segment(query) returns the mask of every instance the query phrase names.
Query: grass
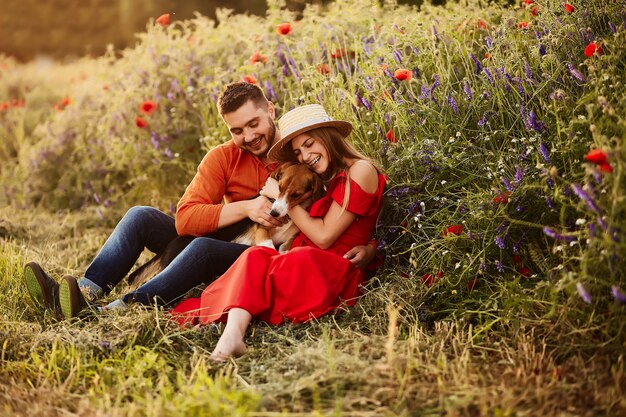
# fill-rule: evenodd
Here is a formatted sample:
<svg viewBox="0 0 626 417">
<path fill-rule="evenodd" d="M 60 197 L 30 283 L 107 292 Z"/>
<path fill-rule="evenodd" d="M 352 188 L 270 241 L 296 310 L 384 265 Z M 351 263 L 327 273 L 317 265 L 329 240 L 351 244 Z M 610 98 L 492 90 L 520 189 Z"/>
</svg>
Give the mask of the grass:
<svg viewBox="0 0 626 417">
<path fill-rule="evenodd" d="M 64 64 L 19 64 L 6 57 L 0 58 L 0 180 L 0 415 L 153 416 L 207 415 L 278 416 L 456 416 L 575 416 L 622 415 L 626 411 L 624 366 L 626 277 L 622 262 L 626 255 L 624 192 L 626 62 L 624 5 L 618 2 L 577 2 L 569 14 L 557 0 L 512 7 L 471 1 L 418 9 L 361 0 L 344 0 L 320 9 L 308 7 L 299 21 L 273 1 L 265 18 L 222 14 L 219 27 L 204 17 L 174 22 L 166 28 L 149 23 L 136 48 Z M 82 273 L 124 212 L 133 204 L 149 204 L 170 212 L 206 150 L 228 137 L 213 102 L 225 83 L 253 75 L 282 112 L 300 103 L 321 102 L 331 114 L 355 124 L 354 145 L 383 165 L 390 179 L 385 214 L 377 233 L 386 264 L 367 285 L 356 306 L 305 324 L 274 327 L 256 323 L 248 333 L 249 354 L 219 367 L 207 359 L 222 328 L 181 329 L 169 321 L 166 312 L 134 306 L 124 313 L 94 314 L 64 323 L 32 306 L 21 279 L 23 264 L 35 259 L 54 276 Z M 610 168 L 587 161 L 587 152 L 603 150 Z M 145 99 L 157 102 L 157 111 L 147 116 L 138 109 Z M 409 69 L 413 79 L 399 82 L 393 75 L 397 68 Z M 582 52 L 593 41 L 604 50 L 589 57 Z M 291 22 L 291 34 L 277 35 L 275 25 Z M 254 64 L 248 59 L 256 51 L 268 59 Z M 135 117 L 144 117 L 147 127 L 137 127 Z M 126 291 L 120 284 L 111 299 Z"/>
</svg>

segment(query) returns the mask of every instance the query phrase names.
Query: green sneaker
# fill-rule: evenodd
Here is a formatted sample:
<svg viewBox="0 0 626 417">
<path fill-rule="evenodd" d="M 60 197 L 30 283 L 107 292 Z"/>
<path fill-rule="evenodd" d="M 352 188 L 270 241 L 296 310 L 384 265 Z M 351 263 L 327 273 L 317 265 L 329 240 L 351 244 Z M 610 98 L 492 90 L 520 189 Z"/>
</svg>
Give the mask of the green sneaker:
<svg viewBox="0 0 626 417">
<path fill-rule="evenodd" d="M 24 280 L 29 294 L 37 307 L 47 309 L 57 314 L 59 313 L 59 284 L 44 272 L 40 265 L 35 262 L 28 262 L 24 268 Z"/>
<path fill-rule="evenodd" d="M 77 316 L 87 305 L 87 303 L 78 285 L 77 279 L 70 275 L 66 275 L 62 279 L 59 285 L 59 302 L 61 313 L 64 319 L 69 319 Z"/>
</svg>

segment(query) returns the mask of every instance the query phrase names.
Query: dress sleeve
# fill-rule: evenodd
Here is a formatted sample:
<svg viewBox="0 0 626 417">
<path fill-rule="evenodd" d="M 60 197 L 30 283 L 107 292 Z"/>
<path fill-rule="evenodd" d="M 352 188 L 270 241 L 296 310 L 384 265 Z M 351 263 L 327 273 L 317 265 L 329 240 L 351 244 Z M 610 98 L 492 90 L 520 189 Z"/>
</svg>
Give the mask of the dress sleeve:
<svg viewBox="0 0 626 417">
<path fill-rule="evenodd" d="M 377 211 L 381 200 L 385 181 L 381 181 L 381 175 L 379 175 L 379 183 L 377 191 L 371 194 L 364 191 L 356 181 L 349 181 L 350 190 L 348 196 L 348 204 L 346 209 L 350 212 L 362 217 L 373 214 Z M 331 198 L 341 206 L 343 206 L 346 193 L 346 185 L 347 179 L 344 174 L 335 178 L 335 182 L 330 191 Z"/>
</svg>

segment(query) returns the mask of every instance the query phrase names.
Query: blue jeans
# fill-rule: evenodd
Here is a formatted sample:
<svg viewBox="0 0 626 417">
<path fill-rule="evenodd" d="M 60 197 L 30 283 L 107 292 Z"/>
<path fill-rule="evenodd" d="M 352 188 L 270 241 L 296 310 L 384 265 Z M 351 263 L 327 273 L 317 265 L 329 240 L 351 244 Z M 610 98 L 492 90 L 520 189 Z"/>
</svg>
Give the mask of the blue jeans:
<svg viewBox="0 0 626 417">
<path fill-rule="evenodd" d="M 106 293 L 110 292 L 129 272 L 145 248 L 159 254 L 177 235 L 174 218 L 152 207 L 137 206 L 129 209 L 112 233 L 85 273 L 84 277 L 97 285 Z M 124 302 L 138 302 L 144 304 L 150 304 L 156 300 L 161 303 L 168 304 L 175 301 L 196 286 L 210 283 L 227 270 L 248 246 L 214 239 L 207 237 L 197 237 L 163 271 L 135 290 L 121 297 Z"/>
</svg>

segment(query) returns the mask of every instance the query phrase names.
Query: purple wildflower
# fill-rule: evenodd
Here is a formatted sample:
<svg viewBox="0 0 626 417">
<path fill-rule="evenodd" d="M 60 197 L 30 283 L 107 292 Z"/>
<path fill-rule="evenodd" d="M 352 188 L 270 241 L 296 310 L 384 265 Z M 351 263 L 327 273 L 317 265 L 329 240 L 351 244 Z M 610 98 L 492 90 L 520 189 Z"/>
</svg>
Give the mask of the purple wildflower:
<svg viewBox="0 0 626 417">
<path fill-rule="evenodd" d="M 564 235 L 551 228 L 547 226 L 546 225 L 543 229 L 544 234 L 550 237 L 556 241 L 558 241 L 571 242 L 576 240 L 576 238 L 577 237 Z"/>
<path fill-rule="evenodd" d="M 470 57 L 474 62 L 476 66 L 476 74 L 478 74 L 482 71 L 483 67 L 481 63 L 474 55 L 475 54 L 470 54 Z"/>
<path fill-rule="evenodd" d="M 495 244 L 501 249 L 505 249 L 506 246 L 504 241 L 501 236 L 496 236 L 494 239 Z M 500 272 L 502 272 L 501 270 Z"/>
<path fill-rule="evenodd" d="M 577 196 L 586 203 L 589 209 L 596 213 L 601 214 L 601 210 L 600 209 L 593 200 L 582 187 L 574 183 L 570 185 L 572 189 Z"/>
<path fill-rule="evenodd" d="M 554 204 L 552 198 L 548 196 L 545 200 L 546 201 L 546 205 L 551 209 L 554 209 Z"/>
<path fill-rule="evenodd" d="M 414 67 L 412 71 L 414 78 L 420 78 L 421 76 L 421 75 L 420 71 L 418 67 Z"/>
<path fill-rule="evenodd" d="M 539 31 L 535 30 L 534 32 L 536 37 L 536 39 L 539 39 L 537 40 L 541 39 L 541 33 Z"/>
<path fill-rule="evenodd" d="M 496 263 L 496 267 L 498 271 L 498 272 L 502 273 L 504 272 L 504 268 L 502 263 L 499 259 Z"/>
<path fill-rule="evenodd" d="M 487 45 L 489 49 L 492 49 L 493 46 L 492 39 L 490 36 L 487 36 L 485 39 Z"/>
<path fill-rule="evenodd" d="M 436 87 L 438 87 L 440 84 L 440 78 L 438 74 L 433 74 L 432 78 L 434 79 L 433 85 L 431 86 L 430 91 L 431 97 Z"/>
<path fill-rule="evenodd" d="M 483 116 L 478 122 L 478 126 L 482 126 L 486 124 L 490 115 L 497 113 L 493 111 L 486 111 Z"/>
<path fill-rule="evenodd" d="M 616 25 L 612 22 L 609 22 L 610 29 L 611 29 L 614 34 L 617 33 L 617 29 Z"/>
<path fill-rule="evenodd" d="M 576 290 L 577 288 L 578 293 L 584 302 L 588 304 L 591 304 L 592 300 L 591 296 L 582 283 L 578 282 L 576 285 Z"/>
<path fill-rule="evenodd" d="M 547 165 L 551 164 L 551 162 L 548 149 L 547 148 L 543 142 L 539 144 L 539 150 Z"/>
<path fill-rule="evenodd" d="M 101 201 L 97 193 L 93 193 L 93 197 L 95 202 L 100 205 Z"/>
<path fill-rule="evenodd" d="M 595 224 L 591 223 L 589 223 L 588 226 L 589 237 L 593 238 L 596 236 L 597 232 L 596 233 L 596 228 Z"/>
<path fill-rule="evenodd" d="M 485 67 L 484 66 L 483 71 L 487 77 L 491 84 L 494 84 L 495 82 L 493 77 L 489 70 Z"/>
<path fill-rule="evenodd" d="M 539 47 L 539 52 L 540 56 L 545 56 L 546 54 L 546 49 L 544 45 L 542 44 L 540 44 Z"/>
<path fill-rule="evenodd" d="M 358 93 L 356 93 L 356 97 L 358 102 L 364 106 L 369 112 L 370 110 L 371 112 L 372 108 L 368 100 L 363 97 Z"/>
<path fill-rule="evenodd" d="M 436 27 L 433 24 L 432 31 L 433 35 L 436 40 L 439 40 L 438 32 Z"/>
<path fill-rule="evenodd" d="M 464 81 L 463 89 L 468 100 L 469 101 L 471 101 L 472 97 L 472 93 L 471 88 L 468 82 L 466 81 Z"/>
<path fill-rule="evenodd" d="M 570 73 L 574 78 L 582 83 L 585 83 L 585 79 L 581 72 L 574 68 L 572 64 L 568 63 L 567 65 Z"/>
<path fill-rule="evenodd" d="M 533 77 L 533 75 L 531 67 L 529 63 L 529 62 L 526 61 L 525 64 L 525 74 L 527 79 L 532 79 Z"/>
<path fill-rule="evenodd" d="M 393 53 L 394 55 L 395 60 L 399 63 L 397 64 L 402 64 L 402 59 L 403 57 L 401 51 L 397 50 L 399 49 L 394 49 Z"/>
<path fill-rule="evenodd" d="M 612 285 L 611 292 L 612 294 L 615 299 L 616 300 L 623 304 L 626 304 L 626 294 L 625 294 L 621 292 L 619 287 L 614 285 L 613 287 Z"/>
<path fill-rule="evenodd" d="M 555 182 L 554 184 L 554 180 L 550 177 L 546 178 L 546 184 L 547 184 L 549 188 L 554 188 Z"/>
<path fill-rule="evenodd" d="M 608 226 L 605 220 L 600 216 L 597 217 L 597 222 L 600 227 L 605 231 L 607 230 Z"/>
<path fill-rule="evenodd" d="M 102 220 L 104 219 L 104 217 L 101 210 L 99 209 L 100 208 L 96 209 L 96 212 L 99 218 Z"/>
<path fill-rule="evenodd" d="M 486 269 L 486 263 L 483 261 L 481 261 L 479 265 L 479 270 L 484 272 Z"/>
<path fill-rule="evenodd" d="M 535 115 L 534 111 L 530 111 L 528 115 L 528 125 L 534 130 L 539 133 L 542 133 L 546 128 L 545 124 L 541 121 L 537 120 L 536 113 Z"/>
<path fill-rule="evenodd" d="M 270 82 L 269 81 L 265 81 L 264 86 L 265 84 L 265 91 L 269 100 L 273 102 L 274 102 L 278 101 L 278 97 Z"/>
<path fill-rule="evenodd" d="M 518 165 L 516 166 L 515 181 L 516 183 L 520 183 L 522 181 L 523 177 L 524 176 L 523 171 L 520 165 Z"/>
<path fill-rule="evenodd" d="M 456 101 L 454 99 L 451 95 L 448 95 L 447 99 L 455 115 L 459 114 L 458 113 L 458 109 Z"/>
<path fill-rule="evenodd" d="M 502 175 L 501 180 L 508 192 L 512 191 L 513 188 L 510 183 L 508 179 L 503 176 Z"/>
</svg>

